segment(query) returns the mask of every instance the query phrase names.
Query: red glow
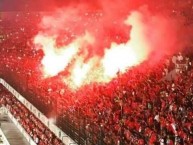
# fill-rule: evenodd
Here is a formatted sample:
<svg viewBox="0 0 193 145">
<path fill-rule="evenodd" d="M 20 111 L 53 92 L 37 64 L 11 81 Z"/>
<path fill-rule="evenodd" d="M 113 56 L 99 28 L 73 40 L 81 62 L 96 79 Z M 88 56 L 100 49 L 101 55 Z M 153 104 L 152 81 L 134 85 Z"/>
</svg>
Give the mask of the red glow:
<svg viewBox="0 0 193 145">
<path fill-rule="evenodd" d="M 165 35 L 166 39 L 162 39 L 162 35 L 167 31 L 167 25 L 170 21 L 161 21 L 166 19 L 158 16 L 150 16 L 150 15 L 146 8 L 136 11 L 131 11 L 123 5 L 117 5 L 111 4 L 110 6 L 114 9 L 123 8 L 122 11 L 114 12 L 107 7 L 103 8 L 102 10 L 98 10 L 94 12 L 88 12 L 83 9 L 88 7 L 88 5 L 82 5 L 75 7 L 70 7 L 58 10 L 43 17 L 40 27 L 41 32 L 34 38 L 34 43 L 40 45 L 44 52 L 44 56 L 42 62 L 43 67 L 42 70 L 44 77 L 50 77 L 55 76 L 64 71 L 68 72 L 63 78 L 64 81 L 74 87 L 80 87 L 81 85 L 93 82 L 108 82 L 116 76 L 117 72 L 123 73 L 130 67 L 137 65 L 146 60 L 155 47 L 163 45 L 163 41 L 168 41 L 168 38 L 172 40 L 171 45 L 166 44 L 169 48 L 174 42 L 174 40 L 170 38 L 170 35 Z M 166 48 L 161 50 L 159 56 L 166 49 Z M 163 22 L 163 27 L 160 27 L 162 23 Z"/>
</svg>

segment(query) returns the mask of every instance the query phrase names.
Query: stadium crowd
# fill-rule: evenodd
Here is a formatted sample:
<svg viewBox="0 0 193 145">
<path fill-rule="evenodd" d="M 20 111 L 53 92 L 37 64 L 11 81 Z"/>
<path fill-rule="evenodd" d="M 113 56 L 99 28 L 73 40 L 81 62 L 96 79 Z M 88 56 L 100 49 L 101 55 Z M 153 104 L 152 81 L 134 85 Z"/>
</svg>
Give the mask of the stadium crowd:
<svg viewBox="0 0 193 145">
<path fill-rule="evenodd" d="M 1 26 L 5 27 L 3 39 L 1 43 L 1 68 L 2 77 L 10 83 L 15 88 L 20 92 L 33 104 L 48 117 L 51 110 L 57 115 L 57 125 L 66 132 L 69 136 L 80 144 L 95 145 L 128 145 L 132 144 L 141 145 L 152 145 L 156 144 L 179 145 L 183 144 L 186 145 L 193 144 L 193 104 L 193 75 L 192 60 L 190 56 L 186 57 L 180 53 L 173 57 L 166 57 L 155 65 L 150 64 L 153 62 L 145 62 L 139 66 L 134 67 L 124 74 L 120 74 L 108 84 L 91 84 L 83 87 L 75 93 L 67 89 L 65 85 L 61 83 L 57 77 L 44 80 L 39 79 L 39 72 L 38 68 L 43 54 L 41 51 L 30 49 L 30 40 L 37 31 L 35 28 L 31 30 L 33 23 L 27 19 L 33 19 L 27 16 L 23 22 L 24 15 L 20 14 L 14 15 L 14 19 L 18 27 L 10 23 L 10 25 L 1 21 Z M 1 104 L 6 105 L 12 113 L 35 141 L 38 145 L 49 144 L 57 145 L 62 143 L 56 137 L 19 102 L 5 90 L 1 92 Z M 171 71 L 178 70 L 169 80 L 167 77 Z M 37 14 L 35 20 L 40 19 Z M 22 20 L 17 20 L 20 15 Z M 10 29 L 6 28 L 10 26 Z"/>
<path fill-rule="evenodd" d="M 32 40 L 34 35 L 38 33 L 38 30 L 36 25 L 40 19 L 40 13 L 36 12 L 25 13 L 21 12 L 14 13 L 12 12 L 5 12 L 0 20 L 0 27 L 3 29 L 0 29 L 0 41 L 1 51 L 0 55 L 1 59 L 0 63 L 1 67 L 0 68 L 0 72 L 3 78 L 9 82 L 14 88 L 20 92 L 22 92 L 24 96 L 27 96 L 27 99 L 34 104 L 39 107 L 38 109 L 45 113 L 50 112 L 51 109 L 49 109 L 50 101 L 45 102 L 45 99 L 41 99 L 40 93 L 36 95 L 36 92 L 44 91 L 41 86 L 43 84 L 34 84 L 34 82 L 38 82 L 40 74 L 40 70 L 38 70 L 43 54 L 41 51 L 33 49 L 32 44 Z M 30 90 L 33 90 L 33 93 L 30 93 Z M 47 110 L 43 109 L 47 107 Z M 16 80 L 20 80 L 19 82 Z"/>
<path fill-rule="evenodd" d="M 165 76 L 165 65 L 162 64 L 150 69 L 146 63 L 138 68 L 134 68 L 127 73 L 114 80 L 107 85 L 101 86 L 87 86 L 81 92 L 76 93 L 75 97 L 71 96 L 68 98 L 63 98 L 63 103 L 61 106 L 63 112 L 59 118 L 58 123 L 66 132 L 70 132 L 65 124 L 66 120 L 71 120 L 72 123 L 68 126 L 75 126 L 75 128 L 79 128 L 80 133 L 87 142 L 89 144 L 108 144 L 110 145 L 115 144 L 119 145 L 120 144 L 124 145 L 129 144 L 146 144 L 150 145 L 157 144 L 186 144 L 193 143 L 193 128 L 192 124 L 193 118 L 192 103 L 193 99 L 192 95 L 193 91 L 193 84 L 192 80 L 193 76 L 193 71 L 191 65 L 180 69 L 179 73 L 177 73 L 174 80 L 170 81 L 163 79 L 163 73 Z M 74 101 L 71 106 L 65 104 L 71 104 L 68 99 L 72 97 Z M 192 63 L 186 63 L 187 65 Z"/>
</svg>

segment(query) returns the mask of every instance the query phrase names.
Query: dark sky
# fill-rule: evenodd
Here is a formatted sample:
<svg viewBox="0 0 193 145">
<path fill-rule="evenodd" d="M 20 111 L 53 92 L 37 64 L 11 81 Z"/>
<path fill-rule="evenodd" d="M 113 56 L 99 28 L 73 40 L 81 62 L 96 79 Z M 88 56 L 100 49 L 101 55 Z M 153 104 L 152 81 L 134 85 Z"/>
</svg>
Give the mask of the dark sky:
<svg viewBox="0 0 193 145">
<path fill-rule="evenodd" d="M 34 11 L 38 11 L 51 10 L 55 8 L 57 5 L 57 7 L 61 6 L 65 4 L 67 4 L 71 1 L 73 1 L 71 0 L 0 0 L 0 11 L 29 11 L 27 10 Z M 72 0 L 74 1 L 76 1 L 76 0 Z"/>
<path fill-rule="evenodd" d="M 99 3 L 104 0 L 0 0 L 0 11 L 39 11 L 52 10 L 58 7 L 60 7 L 67 6 L 72 4 L 76 5 L 79 4 L 87 4 L 93 6 L 98 6 L 98 1 Z M 145 2 L 149 0 L 128 0 L 126 1 L 131 1 L 132 5 L 133 5 L 139 2 Z M 103 1 L 108 1 L 113 3 L 117 3 L 115 2 L 120 0 L 105 0 Z M 123 4 L 124 2 L 124 0 L 123 0 Z M 100 8 L 100 3 L 99 6 Z"/>
</svg>

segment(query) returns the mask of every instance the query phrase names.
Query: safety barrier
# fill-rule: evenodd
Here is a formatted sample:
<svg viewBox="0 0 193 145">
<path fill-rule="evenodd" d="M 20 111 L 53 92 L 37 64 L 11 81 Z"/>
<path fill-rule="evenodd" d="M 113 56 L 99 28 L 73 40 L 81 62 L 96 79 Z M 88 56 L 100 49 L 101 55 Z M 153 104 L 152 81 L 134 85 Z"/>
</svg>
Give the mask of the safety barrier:
<svg viewBox="0 0 193 145">
<path fill-rule="evenodd" d="M 7 113 L 9 117 L 19 130 L 27 140 L 30 144 L 31 145 L 37 145 L 30 136 L 20 124 L 14 117 L 6 107 L 3 107 L 6 113 L 6 115 Z"/>
<path fill-rule="evenodd" d="M 38 118 L 39 118 L 40 121 L 46 126 L 60 139 L 61 139 L 64 144 L 68 145 L 72 144 L 77 145 L 70 137 L 59 128 L 50 120 L 42 113 L 28 101 L 20 94 L 10 85 L 4 80 L 2 79 L 0 79 L 0 83 L 8 90 L 27 108 Z M 29 138 L 28 137 L 23 130 L 21 126 L 18 126 L 22 129 L 19 131 L 22 131 L 24 135 L 25 137 L 26 135 L 26 137 L 29 142 Z M 12 116 L 10 117 L 15 118 L 10 114 L 9 112 L 9 116 Z M 18 124 L 14 119 L 13 119 L 15 123 Z"/>
<path fill-rule="evenodd" d="M 1 143 L 0 144 L 2 143 L 4 145 L 10 145 L 2 130 L 0 128 L 0 134 L 1 138 L 0 136 Z"/>
</svg>

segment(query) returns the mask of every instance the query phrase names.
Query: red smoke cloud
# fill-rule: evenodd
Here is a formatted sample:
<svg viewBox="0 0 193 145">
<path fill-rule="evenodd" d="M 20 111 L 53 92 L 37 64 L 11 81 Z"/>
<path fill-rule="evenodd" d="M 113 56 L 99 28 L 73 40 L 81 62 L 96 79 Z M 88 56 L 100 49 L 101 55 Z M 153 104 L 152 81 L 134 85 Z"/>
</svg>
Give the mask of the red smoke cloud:
<svg viewBox="0 0 193 145">
<path fill-rule="evenodd" d="M 48 13 L 44 15 L 40 24 L 40 32 L 34 39 L 35 44 L 44 51 L 44 56 L 42 60 L 42 70 L 45 77 L 51 77 L 57 75 L 61 72 L 66 72 L 64 78 L 64 82 L 67 82 L 73 86 L 80 86 L 83 84 L 93 82 L 107 82 L 116 77 L 116 73 L 119 71 L 123 73 L 130 67 L 139 64 L 150 57 L 152 52 L 157 52 L 156 59 L 158 59 L 166 53 L 170 53 L 174 52 L 173 48 L 177 48 L 177 42 L 178 26 L 175 20 L 158 14 L 153 14 L 148 10 L 147 6 L 143 6 L 134 10 L 133 8 L 138 6 L 138 3 L 130 3 L 131 1 L 127 0 L 123 2 L 121 1 L 97 0 L 99 1 L 91 2 L 83 1 L 79 3 L 72 2 L 67 4 L 67 6 L 57 9 L 53 12 Z"/>
</svg>

